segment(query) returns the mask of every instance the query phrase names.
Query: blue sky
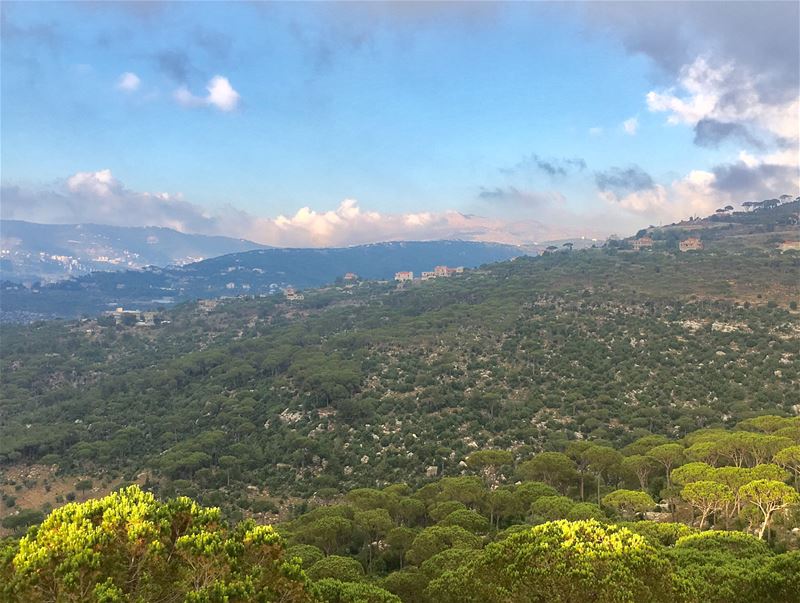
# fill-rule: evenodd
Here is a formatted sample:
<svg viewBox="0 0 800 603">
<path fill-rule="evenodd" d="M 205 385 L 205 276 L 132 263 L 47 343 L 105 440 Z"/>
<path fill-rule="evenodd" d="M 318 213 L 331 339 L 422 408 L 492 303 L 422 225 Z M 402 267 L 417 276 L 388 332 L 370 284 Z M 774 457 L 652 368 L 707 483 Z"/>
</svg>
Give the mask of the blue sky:
<svg viewBox="0 0 800 603">
<path fill-rule="evenodd" d="M 348 244 L 376 239 L 453 237 L 529 241 L 553 236 L 600 235 L 709 210 L 722 198 L 740 201 L 797 185 L 796 127 L 785 124 L 797 104 L 797 87 L 767 100 L 762 66 L 727 42 L 742 33 L 742 16 L 676 4 L 672 8 L 685 19 L 661 20 L 658 12 L 669 4 L 512 4 L 18 3 L 2 4 L 2 171 L 4 216 L 39 221 L 156 222 L 189 231 L 215 232 L 280 244 Z M 761 8 L 777 24 L 792 16 L 792 3 Z M 683 37 L 688 22 L 709 45 L 692 49 Z M 652 21 L 667 30 L 660 45 L 647 38 Z M 733 93 L 747 99 L 737 106 L 722 105 Z M 789 29 L 788 52 L 798 43 L 796 30 Z"/>
</svg>

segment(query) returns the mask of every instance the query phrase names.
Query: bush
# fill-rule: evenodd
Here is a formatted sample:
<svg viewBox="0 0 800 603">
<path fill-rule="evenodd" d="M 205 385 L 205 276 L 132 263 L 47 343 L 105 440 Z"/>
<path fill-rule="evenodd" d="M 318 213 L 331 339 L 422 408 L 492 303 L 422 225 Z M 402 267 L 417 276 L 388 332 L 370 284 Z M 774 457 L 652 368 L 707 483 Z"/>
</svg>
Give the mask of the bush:
<svg viewBox="0 0 800 603">
<path fill-rule="evenodd" d="M 328 603 L 402 603 L 400 598 L 386 590 L 377 586 L 363 583 L 345 582 L 329 578 L 317 581 L 313 586 L 319 600 Z"/>
<path fill-rule="evenodd" d="M 346 582 L 356 582 L 362 580 L 364 576 L 364 570 L 360 562 L 352 558 L 336 555 L 331 555 L 320 560 L 313 564 L 307 571 L 307 575 L 313 580 L 317 580 L 325 578 L 331 578 Z"/>
</svg>

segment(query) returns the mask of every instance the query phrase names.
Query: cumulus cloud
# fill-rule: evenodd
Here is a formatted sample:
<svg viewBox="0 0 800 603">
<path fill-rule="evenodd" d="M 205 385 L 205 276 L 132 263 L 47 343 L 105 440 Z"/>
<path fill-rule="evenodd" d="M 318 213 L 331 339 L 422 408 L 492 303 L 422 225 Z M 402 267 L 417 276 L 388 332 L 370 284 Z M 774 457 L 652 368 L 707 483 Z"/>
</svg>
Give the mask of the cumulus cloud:
<svg viewBox="0 0 800 603">
<path fill-rule="evenodd" d="M 624 121 L 622 125 L 623 129 L 625 133 L 632 136 L 636 134 L 638 130 L 639 126 L 638 117 L 634 116 Z"/>
<path fill-rule="evenodd" d="M 237 108 L 240 100 L 240 94 L 233 88 L 228 79 L 219 75 L 215 75 L 208 83 L 206 87 L 207 93 L 205 96 L 195 96 L 186 86 L 182 86 L 175 91 L 174 98 L 181 106 L 188 107 L 211 106 L 225 112 L 230 112 Z"/>
<path fill-rule="evenodd" d="M 0 213 L 3 219 L 14 219 L 45 223 L 97 223 L 124 226 L 163 226 L 186 232 L 239 237 L 270 245 L 291 247 L 324 246 L 341 246 L 392 240 L 419 240 L 456 239 L 520 243 L 538 240 L 554 232 L 538 221 L 507 218 L 490 218 L 453 211 L 428 212 L 386 213 L 362 210 L 354 199 L 343 200 L 334 210 L 320 211 L 305 206 L 293 213 L 274 217 L 259 217 L 227 206 L 213 212 L 188 201 L 180 194 L 141 192 L 130 190 L 107 169 L 94 172 L 79 172 L 45 189 L 32 190 L 16 186 L 3 186 Z"/>
<path fill-rule="evenodd" d="M 3 203 L 0 211 L 3 219 L 16 219 L 46 223 L 98 223 L 125 226 L 139 226 L 152 225 L 169 227 L 184 232 L 211 232 L 215 230 L 215 223 L 212 217 L 200 208 L 184 200 L 180 194 L 137 192 L 128 189 L 107 169 L 94 172 L 79 172 L 47 189 L 31 190 L 15 186 L 2 186 Z"/>
<path fill-rule="evenodd" d="M 713 57 L 716 61 L 731 62 L 739 69 L 758 76 L 755 84 L 763 100 L 781 102 L 796 96 L 800 78 L 800 39 L 797 34 L 797 24 L 800 19 L 800 3 L 774 1 L 712 2 L 677 1 L 671 2 L 609 2 L 585 3 L 579 6 L 586 18 L 587 23 L 595 30 L 604 30 L 620 40 L 630 53 L 647 55 L 669 79 L 675 78 L 686 64 L 691 64 L 699 56 Z"/>
<path fill-rule="evenodd" d="M 677 85 L 662 91 L 652 91 L 647 94 L 647 105 L 652 112 L 667 112 L 667 121 L 672 124 L 686 123 L 695 128 L 696 138 L 701 144 L 711 141 L 717 144 L 729 136 L 751 144 L 755 141 L 783 146 L 796 145 L 800 136 L 800 126 L 797 119 L 800 102 L 796 95 L 781 102 L 767 102 L 758 90 L 758 75 L 747 73 L 731 62 L 720 65 L 713 64 L 703 56 L 681 68 Z"/>
<path fill-rule="evenodd" d="M 666 114 L 668 124 L 683 124 L 693 129 L 695 145 L 716 149 L 725 145 L 738 146 L 752 152 L 740 151 L 738 160 L 731 160 L 706 170 L 696 170 L 684 178 L 664 188 L 663 201 L 677 204 L 688 195 L 698 200 L 708 191 L 734 204 L 748 197 L 770 197 L 783 192 L 797 190 L 800 185 L 800 124 L 797 119 L 800 112 L 800 38 L 797 34 L 800 6 L 797 2 L 703 2 L 586 3 L 581 7 L 595 31 L 601 29 L 617 37 L 631 53 L 645 55 L 651 59 L 663 84 L 647 94 L 646 103 L 649 111 Z M 655 187 L 650 189 L 650 205 L 655 206 Z"/>
<path fill-rule="evenodd" d="M 118 89 L 126 92 L 134 92 L 140 87 L 141 81 L 139 77 L 135 73 L 129 72 L 125 72 L 118 77 L 117 86 Z"/>
<path fill-rule="evenodd" d="M 713 212 L 721 201 L 714 187 L 715 174 L 699 170 L 696 170 L 666 186 L 653 182 L 650 177 L 648 183 L 641 181 L 639 186 L 632 185 L 599 187 L 601 198 L 605 200 L 613 210 L 620 209 L 638 217 L 641 223 L 669 223 L 697 215 L 705 216 Z"/>
</svg>

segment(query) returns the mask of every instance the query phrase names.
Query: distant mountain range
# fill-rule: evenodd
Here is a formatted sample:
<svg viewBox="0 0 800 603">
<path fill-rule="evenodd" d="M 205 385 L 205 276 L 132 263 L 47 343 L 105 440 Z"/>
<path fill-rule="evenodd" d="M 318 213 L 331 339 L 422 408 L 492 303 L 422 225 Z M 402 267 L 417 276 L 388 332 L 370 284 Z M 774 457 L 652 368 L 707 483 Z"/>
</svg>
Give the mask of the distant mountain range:
<svg viewBox="0 0 800 603">
<path fill-rule="evenodd" d="M 172 229 L 156 227 L 125 227 L 91 224 L 40 224 L 14 220 L 0 220 L 0 279 L 18 282 L 51 281 L 83 275 L 95 271 L 113 271 L 135 269 L 153 266 L 183 265 L 212 257 L 268 247 L 251 241 L 226 237 L 182 233 Z"/>
<path fill-rule="evenodd" d="M 134 270 L 94 272 L 79 277 L 31 287 L 26 287 L 8 280 L 3 282 L 0 298 L 0 320 L 7 322 L 26 322 L 39 319 L 76 317 L 85 314 L 93 314 L 116 307 L 143 309 L 189 300 L 247 295 L 269 295 L 289 286 L 297 288 L 319 287 L 333 282 L 350 272 L 367 279 L 392 279 L 396 271 L 412 271 L 417 274 L 434 269 L 438 265 L 474 267 L 527 254 L 525 250 L 516 246 L 491 243 L 456 241 L 432 241 L 428 242 L 388 242 L 343 248 L 299 249 L 270 248 L 225 255 L 182 266 L 156 267 Z"/>
</svg>

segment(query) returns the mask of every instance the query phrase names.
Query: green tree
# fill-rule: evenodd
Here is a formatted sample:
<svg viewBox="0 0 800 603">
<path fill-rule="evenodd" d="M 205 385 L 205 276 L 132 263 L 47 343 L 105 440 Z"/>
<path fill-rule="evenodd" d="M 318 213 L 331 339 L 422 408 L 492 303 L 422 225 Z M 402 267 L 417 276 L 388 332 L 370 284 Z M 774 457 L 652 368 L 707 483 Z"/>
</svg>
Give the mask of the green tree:
<svg viewBox="0 0 800 603">
<path fill-rule="evenodd" d="M 379 546 L 379 540 L 383 538 L 394 526 L 388 511 L 385 509 L 371 509 L 369 510 L 356 512 L 354 519 L 355 526 L 359 529 L 366 535 L 367 539 L 368 560 L 367 565 L 368 570 L 371 571 L 374 556 L 374 552 Z"/>
<path fill-rule="evenodd" d="M 671 473 L 674 468 L 683 463 L 684 459 L 684 449 L 680 444 L 670 443 L 657 446 L 652 449 L 646 454 L 664 467 L 667 481 L 667 487 L 671 486 Z"/>
<path fill-rule="evenodd" d="M 646 491 L 649 477 L 654 471 L 657 465 L 654 459 L 640 454 L 624 457 L 622 464 L 622 468 L 635 475 L 639 482 L 640 487 L 642 491 Z"/>
<path fill-rule="evenodd" d="M 13 566 L 9 583 L 19 601 L 57 601 L 61 602 L 112 601 L 222 600 L 239 601 L 276 598 L 297 602 L 310 600 L 299 564 L 285 557 L 283 539 L 270 527 L 244 522 L 229 530 L 225 528 L 218 509 L 203 508 L 183 497 L 159 504 L 151 494 L 131 486 L 100 499 L 68 504 L 54 511 L 38 526 L 21 539 L 11 562 Z"/>
<path fill-rule="evenodd" d="M 459 526 L 434 526 L 423 529 L 417 536 L 405 555 L 408 562 L 418 566 L 433 555 L 447 549 L 456 547 L 471 548 L 480 548 L 481 542 L 480 538 Z"/>
<path fill-rule="evenodd" d="M 655 502 L 646 492 L 622 489 L 619 489 L 603 497 L 602 502 L 606 507 L 610 507 L 616 512 L 629 519 L 636 515 L 641 514 L 654 508 Z"/>
<path fill-rule="evenodd" d="M 726 508 L 728 504 L 732 503 L 734 498 L 733 493 L 729 487 L 725 485 L 714 481 L 702 480 L 688 483 L 683 487 L 681 494 L 682 498 L 701 513 L 699 528 L 703 529 L 707 517 Z"/>
<path fill-rule="evenodd" d="M 517 475 L 520 479 L 530 481 L 541 481 L 553 487 L 563 490 L 576 476 L 576 465 L 566 454 L 555 452 L 543 452 L 520 464 L 517 470 Z"/>
<path fill-rule="evenodd" d="M 763 522 L 759 534 L 759 538 L 763 538 L 770 525 L 775 513 L 800 503 L 800 494 L 782 482 L 767 480 L 756 480 L 746 484 L 739 489 L 742 500 L 757 507 L 763 516 Z"/>
<path fill-rule="evenodd" d="M 356 560 L 350 557 L 334 555 L 330 555 L 314 563 L 308 570 L 307 574 L 313 580 L 328 578 L 346 582 L 353 582 L 362 580 L 364 577 L 364 570 L 361 564 Z"/>
<path fill-rule="evenodd" d="M 774 457 L 774 462 L 780 466 L 793 473 L 794 477 L 794 483 L 796 489 L 800 488 L 800 445 L 795 445 L 784 448 L 777 452 Z"/>
<path fill-rule="evenodd" d="M 314 582 L 313 589 L 318 599 L 327 603 L 401 603 L 401 599 L 388 591 L 375 585 L 358 582 L 345 582 L 329 578 L 325 578 Z"/>
<path fill-rule="evenodd" d="M 595 521 L 556 521 L 520 531 L 499 542 L 488 545 L 479 558 L 460 571 L 445 573 L 428 587 L 433 600 L 444 602 L 469 602 L 498 603 L 512 601 L 567 603 L 582 601 L 635 603 L 639 601 L 664 602 L 674 600 L 670 566 L 645 539 L 624 528 L 603 525 Z"/>
<path fill-rule="evenodd" d="M 594 474 L 596 482 L 597 504 L 601 504 L 600 487 L 603 480 L 608 481 L 612 473 L 620 467 L 624 456 L 616 450 L 609 447 L 596 445 L 588 448 L 585 452 L 589 470 Z"/>
</svg>

